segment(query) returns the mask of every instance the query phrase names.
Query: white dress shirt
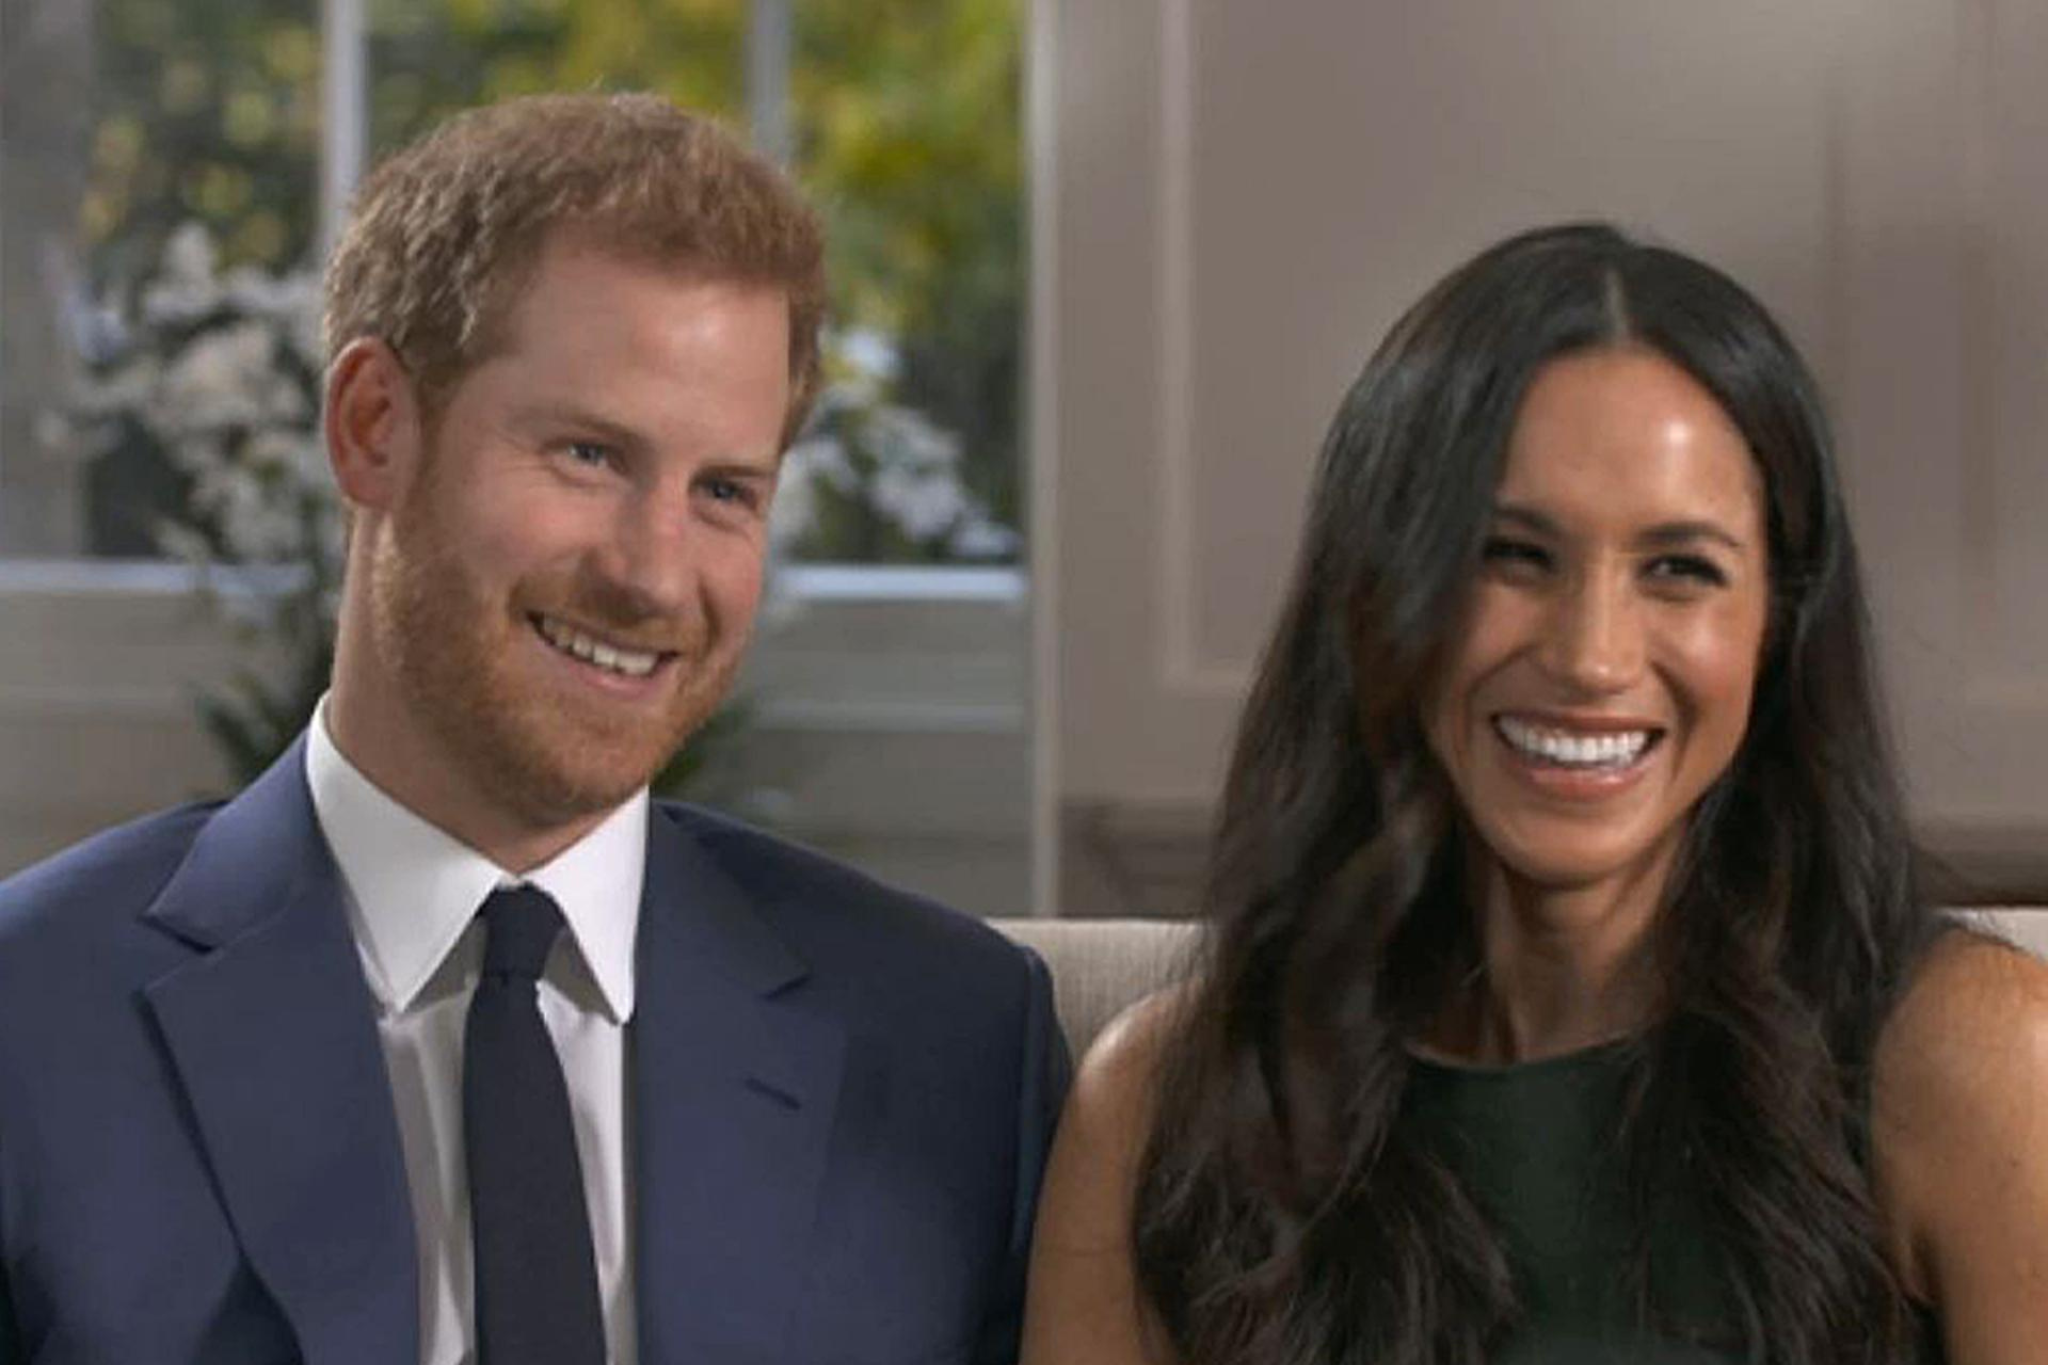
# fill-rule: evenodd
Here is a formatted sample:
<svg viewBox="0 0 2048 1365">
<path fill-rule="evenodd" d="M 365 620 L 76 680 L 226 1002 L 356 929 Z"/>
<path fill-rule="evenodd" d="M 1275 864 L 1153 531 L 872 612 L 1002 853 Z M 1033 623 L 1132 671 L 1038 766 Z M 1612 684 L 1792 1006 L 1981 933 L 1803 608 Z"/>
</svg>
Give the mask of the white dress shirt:
<svg viewBox="0 0 2048 1365">
<path fill-rule="evenodd" d="M 559 904 L 568 928 L 549 958 L 538 992 L 540 1012 L 563 1063 L 587 1201 L 611 1365 L 637 1365 L 625 1114 L 624 1031 L 634 1006 L 634 956 L 649 806 L 644 789 L 573 846 L 522 879 L 430 824 L 377 788 L 336 748 L 328 732 L 324 699 L 310 728 L 305 764 L 313 805 L 346 887 L 351 927 L 379 1013 L 376 1023 L 391 1083 L 405 1158 L 419 1254 L 422 1365 L 468 1365 L 475 1357 L 473 1256 L 462 1122 L 462 1060 L 467 1008 L 479 973 L 483 931 L 475 916 L 490 891 L 526 880 L 546 890 Z"/>
</svg>

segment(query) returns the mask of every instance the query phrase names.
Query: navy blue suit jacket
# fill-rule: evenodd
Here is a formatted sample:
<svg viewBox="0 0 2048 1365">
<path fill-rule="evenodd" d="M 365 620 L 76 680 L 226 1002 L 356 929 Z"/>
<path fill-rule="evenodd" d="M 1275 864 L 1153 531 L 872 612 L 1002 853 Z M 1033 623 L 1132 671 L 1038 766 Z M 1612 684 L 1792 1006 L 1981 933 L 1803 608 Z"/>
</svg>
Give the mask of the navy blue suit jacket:
<svg viewBox="0 0 2048 1365">
<path fill-rule="evenodd" d="M 232 803 L 177 810 L 107 833 L 0 885 L 0 1365 L 140 1365 L 144 1363 L 394 1365 L 419 1359 L 415 1237 L 394 1106 L 336 868 L 316 824 L 297 747 Z M 643 1362 L 994 1362 L 1014 1356 L 1033 1200 L 1068 1073 L 1043 964 L 985 927 L 758 833 L 690 808 L 658 805 L 651 818 L 626 1095 Z"/>
</svg>

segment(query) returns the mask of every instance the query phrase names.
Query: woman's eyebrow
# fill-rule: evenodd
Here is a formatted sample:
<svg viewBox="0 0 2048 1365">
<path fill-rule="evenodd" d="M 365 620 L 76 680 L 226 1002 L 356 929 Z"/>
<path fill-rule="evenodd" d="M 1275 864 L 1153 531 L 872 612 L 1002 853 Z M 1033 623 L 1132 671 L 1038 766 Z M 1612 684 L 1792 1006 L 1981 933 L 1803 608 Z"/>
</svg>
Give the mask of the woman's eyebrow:
<svg viewBox="0 0 2048 1365">
<path fill-rule="evenodd" d="M 1696 518 L 1662 522 L 1645 529 L 1634 538 L 1638 543 L 1653 547 L 1666 547 L 1696 543 L 1703 540 L 1717 542 L 1739 552 L 1747 547 L 1741 538 L 1716 521 Z M 1535 533 L 1554 538 L 1562 538 L 1564 532 L 1556 521 L 1541 511 L 1521 504 L 1495 502 L 1492 512 L 1496 520 L 1521 526 Z"/>
<path fill-rule="evenodd" d="M 1640 543 L 1651 546 L 1670 546 L 1694 543 L 1703 540 L 1714 541 L 1738 552 L 1746 547 L 1741 538 L 1718 523 L 1709 520 L 1692 519 L 1661 523 L 1645 530 L 1637 538 Z"/>
<path fill-rule="evenodd" d="M 1554 538 L 1561 537 L 1562 531 L 1555 521 L 1543 513 L 1527 506 L 1512 503 L 1494 502 L 1493 515 L 1496 520 L 1516 524 L 1534 532 Z"/>
</svg>

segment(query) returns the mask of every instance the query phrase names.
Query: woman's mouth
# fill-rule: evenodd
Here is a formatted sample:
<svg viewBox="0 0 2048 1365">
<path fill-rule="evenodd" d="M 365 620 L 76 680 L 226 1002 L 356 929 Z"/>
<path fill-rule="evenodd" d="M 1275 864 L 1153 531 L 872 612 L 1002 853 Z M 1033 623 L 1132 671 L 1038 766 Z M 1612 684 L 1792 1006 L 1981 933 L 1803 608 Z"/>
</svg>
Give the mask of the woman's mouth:
<svg viewBox="0 0 2048 1365">
<path fill-rule="evenodd" d="M 1514 754 L 1529 764 L 1570 773 L 1617 775 L 1636 769 L 1663 738 L 1664 729 L 1652 725 L 1583 727 L 1503 713 L 1492 717 L 1492 728 Z"/>
</svg>

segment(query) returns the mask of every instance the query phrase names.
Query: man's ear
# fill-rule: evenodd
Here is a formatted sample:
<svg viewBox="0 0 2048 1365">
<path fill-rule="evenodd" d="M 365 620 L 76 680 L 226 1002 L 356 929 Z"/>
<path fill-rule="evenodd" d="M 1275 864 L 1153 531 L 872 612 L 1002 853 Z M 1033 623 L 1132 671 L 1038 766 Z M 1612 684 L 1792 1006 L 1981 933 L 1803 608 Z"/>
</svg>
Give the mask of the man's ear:
<svg viewBox="0 0 2048 1365">
<path fill-rule="evenodd" d="M 422 455 L 423 432 L 417 390 L 402 361 L 388 344 L 378 338 L 358 337 L 343 348 L 327 371 L 323 426 L 328 458 L 343 499 L 358 510 L 387 511 L 413 478 Z"/>
</svg>

